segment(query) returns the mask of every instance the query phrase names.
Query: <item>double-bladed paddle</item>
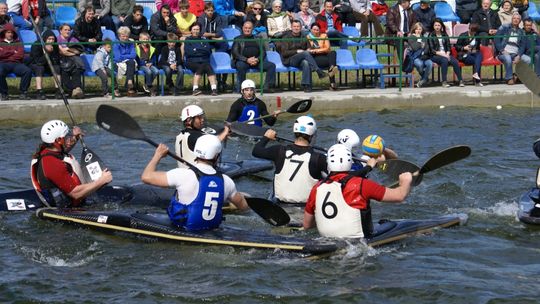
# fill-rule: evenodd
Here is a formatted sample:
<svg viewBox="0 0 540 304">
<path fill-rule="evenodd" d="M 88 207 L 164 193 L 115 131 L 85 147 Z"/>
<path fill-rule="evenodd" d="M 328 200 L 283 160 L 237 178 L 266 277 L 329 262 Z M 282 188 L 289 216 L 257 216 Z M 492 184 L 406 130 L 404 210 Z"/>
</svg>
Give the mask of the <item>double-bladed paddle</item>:
<svg viewBox="0 0 540 304">
<path fill-rule="evenodd" d="M 136 140 L 145 141 L 157 148 L 158 144 L 146 136 L 144 132 L 135 120 L 127 113 L 117 108 L 107 105 L 100 105 L 96 113 L 96 120 L 98 125 L 109 132 L 122 137 Z M 275 226 L 280 226 L 289 223 L 290 219 L 287 213 L 279 206 L 261 198 L 245 198 L 251 209 L 260 216 L 267 222 Z M 182 162 L 190 167 L 195 167 L 169 150 L 167 154 L 176 160 Z"/>
<path fill-rule="evenodd" d="M 536 95 L 540 97 L 540 78 L 536 74 L 534 70 L 526 63 L 523 61 L 521 61 L 516 64 L 516 73 L 523 84 L 532 92 Z"/>
<path fill-rule="evenodd" d="M 310 99 L 305 99 L 294 103 L 288 108 L 284 111 L 282 110 L 278 110 L 278 111 L 275 115 L 279 115 L 285 113 L 297 114 L 306 112 L 310 109 L 312 104 L 312 100 Z M 253 122 L 254 121 L 263 119 L 274 115 L 275 114 L 270 114 L 266 115 L 244 121 L 242 123 L 248 124 Z"/>
<path fill-rule="evenodd" d="M 415 172 L 420 170 L 420 167 L 413 163 L 404 160 L 396 159 L 391 159 L 381 162 L 377 163 L 376 167 L 381 178 L 381 184 L 392 184 L 399 179 L 399 175 L 405 172 Z M 423 175 L 418 175 L 413 178 L 413 183 L 414 183 L 422 179 Z"/>
</svg>

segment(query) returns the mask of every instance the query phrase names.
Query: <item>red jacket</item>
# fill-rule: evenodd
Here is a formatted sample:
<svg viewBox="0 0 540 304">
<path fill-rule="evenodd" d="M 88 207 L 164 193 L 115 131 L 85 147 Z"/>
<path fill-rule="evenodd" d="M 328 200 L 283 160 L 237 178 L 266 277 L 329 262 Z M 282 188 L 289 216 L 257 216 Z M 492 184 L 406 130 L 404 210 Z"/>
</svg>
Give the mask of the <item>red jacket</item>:
<svg viewBox="0 0 540 304">
<path fill-rule="evenodd" d="M 13 24 L 7 23 L 0 32 L 0 61 L 5 63 L 10 62 L 19 63 L 23 63 L 24 51 L 23 45 L 18 38 L 18 35 Z M 5 44 L 5 32 L 9 30 L 13 32 L 13 40 L 10 44 Z"/>
<path fill-rule="evenodd" d="M 328 26 L 326 17 L 326 13 L 323 9 L 323 11 L 315 17 L 315 21 L 318 26 L 319 26 L 321 34 L 322 33 L 326 33 L 328 28 Z M 332 17 L 334 24 L 334 28 L 340 32 L 342 32 L 342 24 L 340 19 L 338 15 L 334 12 L 332 13 Z"/>
<path fill-rule="evenodd" d="M 389 9 L 388 5 L 384 4 L 380 4 L 373 2 L 372 3 L 372 9 L 373 13 L 377 16 L 381 16 L 386 13 L 387 13 Z"/>
</svg>

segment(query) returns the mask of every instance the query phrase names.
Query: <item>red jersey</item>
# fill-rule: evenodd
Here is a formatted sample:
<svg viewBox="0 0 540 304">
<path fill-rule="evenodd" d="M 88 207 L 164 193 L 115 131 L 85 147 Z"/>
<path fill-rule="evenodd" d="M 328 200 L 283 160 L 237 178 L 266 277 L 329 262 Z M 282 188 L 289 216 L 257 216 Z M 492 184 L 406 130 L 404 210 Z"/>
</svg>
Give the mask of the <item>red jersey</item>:
<svg viewBox="0 0 540 304">
<path fill-rule="evenodd" d="M 62 153 L 45 149 L 39 154 L 42 156 L 41 161 L 41 165 L 45 178 L 48 180 L 61 190 L 66 195 L 73 191 L 74 188 L 82 183 L 77 175 L 73 170 L 70 165 L 62 160 Z"/>
<path fill-rule="evenodd" d="M 386 191 L 386 187 L 379 184 L 373 181 L 359 177 L 352 177 L 347 183 L 342 192 L 344 199 L 348 205 L 354 208 L 362 210 L 367 210 L 369 207 L 369 200 L 373 199 L 378 201 L 382 200 Z M 304 211 L 313 215 L 315 207 L 316 193 L 318 187 L 325 180 L 321 180 L 312 188 Z M 330 180 L 338 182 L 349 174 L 347 173 L 340 173 L 329 176 Z"/>
</svg>

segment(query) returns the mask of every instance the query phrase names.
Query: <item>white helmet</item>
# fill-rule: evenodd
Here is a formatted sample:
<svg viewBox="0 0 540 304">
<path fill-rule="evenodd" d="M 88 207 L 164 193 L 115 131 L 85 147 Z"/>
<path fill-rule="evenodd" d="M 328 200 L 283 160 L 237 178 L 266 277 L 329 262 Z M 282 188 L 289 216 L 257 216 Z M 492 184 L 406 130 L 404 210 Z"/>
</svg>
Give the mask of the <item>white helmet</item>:
<svg viewBox="0 0 540 304">
<path fill-rule="evenodd" d="M 204 113 L 203 109 L 196 105 L 189 105 L 182 109 L 181 115 L 181 119 L 183 122 L 190 118 L 198 116 L 205 114 Z"/>
<path fill-rule="evenodd" d="M 296 120 L 293 127 L 293 131 L 294 133 L 298 133 L 305 134 L 310 136 L 314 135 L 317 129 L 316 123 L 314 119 L 312 117 L 308 116 L 301 116 L 296 119 Z"/>
<path fill-rule="evenodd" d="M 328 150 L 327 157 L 327 168 L 329 172 L 346 172 L 351 170 L 352 164 L 352 154 L 350 150 L 345 145 L 341 144 L 335 144 Z"/>
<path fill-rule="evenodd" d="M 352 151 L 354 147 L 358 146 L 360 143 L 360 139 L 355 131 L 354 131 L 350 129 L 344 129 L 338 133 L 337 138 L 337 143 L 345 145 L 348 149 Z"/>
<path fill-rule="evenodd" d="M 63 121 L 59 120 L 52 120 L 47 122 L 42 126 L 41 131 L 41 140 L 45 143 L 49 143 L 49 144 L 53 143 L 57 138 L 61 138 L 66 136 L 69 132 L 69 128 Z"/>
<path fill-rule="evenodd" d="M 197 158 L 208 160 L 212 160 L 221 152 L 222 148 L 221 142 L 217 136 L 207 134 L 198 138 L 194 148 L 194 153 Z"/>
<path fill-rule="evenodd" d="M 256 87 L 254 81 L 249 79 L 247 79 L 243 81 L 241 85 L 241 90 L 243 90 L 247 88 L 251 88 L 255 89 Z"/>
</svg>

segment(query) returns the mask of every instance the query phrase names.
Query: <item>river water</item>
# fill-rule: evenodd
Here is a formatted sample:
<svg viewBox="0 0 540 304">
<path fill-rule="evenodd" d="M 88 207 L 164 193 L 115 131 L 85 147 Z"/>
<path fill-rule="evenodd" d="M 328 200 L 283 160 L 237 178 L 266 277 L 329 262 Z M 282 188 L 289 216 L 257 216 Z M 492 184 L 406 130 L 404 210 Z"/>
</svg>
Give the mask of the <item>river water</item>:
<svg viewBox="0 0 540 304">
<path fill-rule="evenodd" d="M 538 276 L 540 272 L 538 236 L 540 229 L 523 225 L 516 218 L 517 200 L 521 193 L 533 186 L 538 161 L 531 150 L 532 143 L 539 135 L 535 127 L 540 125 L 540 117 L 536 110 L 506 107 L 501 110 L 493 108 L 448 108 L 444 109 L 390 110 L 357 113 L 335 117 L 318 117 L 319 131 L 316 144 L 327 147 L 332 144 L 338 131 L 345 127 L 355 129 L 361 137 L 377 133 L 406 160 L 421 164 L 438 151 L 457 144 L 469 145 L 474 151 L 469 158 L 427 174 L 404 204 L 373 204 L 374 218 L 428 218 L 451 213 L 468 213 L 468 225 L 440 230 L 375 249 L 356 244 L 329 258 L 312 261 L 290 253 L 214 246 L 199 246 L 161 242 L 120 234 L 112 234 L 41 220 L 28 213 L 0 213 L 0 302 L 171 303 L 230 303 L 260 302 L 265 303 L 339 303 L 364 302 L 373 303 L 537 303 L 540 287 Z M 82 126 L 87 133 L 86 142 L 112 169 L 115 184 L 131 184 L 139 181 L 139 175 L 154 151 L 150 145 L 117 137 L 88 124 Z M 0 192 L 31 188 L 28 175 L 30 156 L 38 143 L 40 125 L 0 126 L 1 161 Z M 149 138 L 171 144 L 180 127 L 174 119 L 139 120 Z M 240 178 L 236 187 L 255 196 L 266 197 L 272 188 L 265 178 Z M 255 216 L 229 215 L 226 223 L 250 230 L 270 230 L 269 226 Z M 249 156 L 253 143 L 239 139 L 230 139 L 225 150 L 225 157 L 242 159 Z M 289 137 L 293 118 L 284 114 L 276 127 L 281 136 Z M 124 205 L 118 208 L 130 211 L 153 208 Z M 171 159 L 165 159 L 160 167 L 165 170 L 175 165 Z M 268 171 L 262 177 L 272 176 Z"/>
</svg>

